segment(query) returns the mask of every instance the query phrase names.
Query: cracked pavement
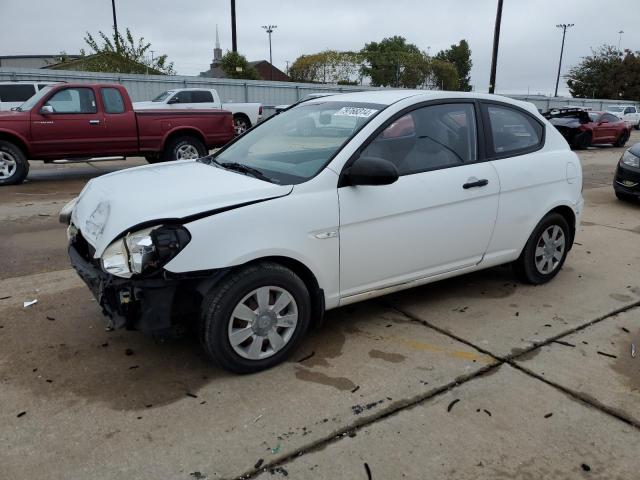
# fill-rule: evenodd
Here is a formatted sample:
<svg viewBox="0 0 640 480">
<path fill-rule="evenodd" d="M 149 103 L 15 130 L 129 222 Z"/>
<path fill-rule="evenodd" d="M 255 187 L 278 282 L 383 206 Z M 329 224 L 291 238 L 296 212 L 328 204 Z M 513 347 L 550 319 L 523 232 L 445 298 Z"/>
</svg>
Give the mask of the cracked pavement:
<svg viewBox="0 0 640 480">
<path fill-rule="evenodd" d="M 640 469 L 640 298 L 640 205 L 616 201 L 611 184 L 615 165 L 624 149 L 599 146 L 580 153 L 585 176 L 585 214 L 574 246 L 561 273 L 549 284 L 536 287 L 522 285 L 503 267 L 459 277 L 329 312 L 323 328 L 310 334 L 290 362 L 258 375 L 234 376 L 208 364 L 194 338 L 160 341 L 127 331 L 105 331 L 105 321 L 91 295 L 67 264 L 64 228 L 57 223 L 56 213 L 92 176 L 145 162 L 140 160 L 83 165 L 33 165 L 28 184 L 0 189 L 0 240 L 3 246 L 0 262 L 0 478 L 96 479 L 341 478 L 355 479 L 428 478 L 592 478 L 597 479 L 634 478 Z M 35 299 L 39 303 L 25 309 L 22 302 Z M 630 143 L 640 140 L 640 133 L 634 130 Z"/>
</svg>

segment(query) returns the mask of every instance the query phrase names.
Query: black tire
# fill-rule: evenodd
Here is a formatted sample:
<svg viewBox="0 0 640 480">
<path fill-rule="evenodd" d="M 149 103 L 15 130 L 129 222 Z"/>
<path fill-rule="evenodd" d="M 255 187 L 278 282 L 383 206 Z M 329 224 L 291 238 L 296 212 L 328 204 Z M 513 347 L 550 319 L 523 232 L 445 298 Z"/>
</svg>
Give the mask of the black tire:
<svg viewBox="0 0 640 480">
<path fill-rule="evenodd" d="M 635 124 L 635 129 L 638 130 L 640 130 L 640 119 L 636 125 Z"/>
<path fill-rule="evenodd" d="M 251 123 L 249 119 L 245 115 L 239 114 L 233 116 L 233 121 L 234 125 L 235 135 L 238 136 L 242 134 L 250 128 L 251 128 Z"/>
<path fill-rule="evenodd" d="M 28 175 L 29 169 L 29 163 L 23 151 L 17 146 L 10 142 L 0 140 L 0 186 L 13 185 L 22 183 Z"/>
<path fill-rule="evenodd" d="M 574 136 L 572 145 L 574 149 L 580 150 L 587 149 L 590 145 L 591 147 L 592 135 L 590 132 L 585 131 L 579 133 Z"/>
<path fill-rule="evenodd" d="M 545 283 L 555 277 L 562 267 L 566 259 L 567 254 L 571 244 L 572 233 L 566 220 L 563 216 L 557 213 L 549 213 L 541 220 L 533 231 L 526 244 L 519 258 L 514 264 L 514 270 L 518 278 L 525 283 L 537 285 Z M 536 264 L 536 250 L 543 234 L 548 229 L 555 226 L 560 227 L 564 236 L 564 249 L 560 259 L 550 272 L 546 273 L 542 272 Z"/>
<path fill-rule="evenodd" d="M 157 154 L 152 154 L 154 155 L 145 155 L 145 157 L 146 161 L 150 164 L 153 164 L 158 163 L 162 161 L 161 156 Z"/>
<path fill-rule="evenodd" d="M 182 136 L 178 136 L 170 140 L 167 144 L 165 149 L 161 155 L 161 161 L 170 161 L 190 158 L 192 159 L 204 157 L 207 153 L 205 145 L 196 137 L 188 135 L 184 135 Z M 192 150 L 192 155 L 189 157 L 184 156 L 181 152 L 183 150 Z"/>
<path fill-rule="evenodd" d="M 613 145 L 616 147 L 624 147 L 624 146 L 627 142 L 631 134 L 627 131 L 623 131 Z"/>
<path fill-rule="evenodd" d="M 311 312 L 310 296 L 305 284 L 294 272 L 279 264 L 270 261 L 247 266 L 226 276 L 204 299 L 200 313 L 199 337 L 208 356 L 220 366 L 232 372 L 243 374 L 256 372 L 270 368 L 280 363 L 290 356 L 303 338 L 310 324 Z M 233 321 L 232 314 L 239 303 L 254 290 L 267 285 L 283 289 L 295 300 L 298 317 L 293 332 L 285 345 L 267 358 L 254 360 L 243 357 L 235 351 L 229 338 L 229 324 Z"/>
</svg>

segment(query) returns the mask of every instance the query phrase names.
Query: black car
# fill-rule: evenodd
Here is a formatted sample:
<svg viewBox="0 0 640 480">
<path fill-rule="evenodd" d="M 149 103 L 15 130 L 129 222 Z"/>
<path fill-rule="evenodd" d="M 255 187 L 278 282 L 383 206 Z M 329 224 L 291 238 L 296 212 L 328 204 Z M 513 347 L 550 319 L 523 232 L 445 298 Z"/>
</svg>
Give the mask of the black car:
<svg viewBox="0 0 640 480">
<path fill-rule="evenodd" d="M 640 143 L 637 143 L 624 152 L 618 164 L 613 184 L 616 196 L 622 200 L 629 200 L 640 199 Z"/>
</svg>

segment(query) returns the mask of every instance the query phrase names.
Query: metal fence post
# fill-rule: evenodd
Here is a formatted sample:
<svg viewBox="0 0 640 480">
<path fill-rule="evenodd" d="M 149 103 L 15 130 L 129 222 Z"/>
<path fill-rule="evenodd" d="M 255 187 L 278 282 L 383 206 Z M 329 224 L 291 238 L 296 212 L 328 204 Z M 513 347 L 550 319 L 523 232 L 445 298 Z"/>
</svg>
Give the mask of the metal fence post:
<svg viewBox="0 0 640 480">
<path fill-rule="evenodd" d="M 248 83 L 246 82 L 244 82 L 244 99 L 245 103 L 249 103 L 249 98 Z"/>
</svg>

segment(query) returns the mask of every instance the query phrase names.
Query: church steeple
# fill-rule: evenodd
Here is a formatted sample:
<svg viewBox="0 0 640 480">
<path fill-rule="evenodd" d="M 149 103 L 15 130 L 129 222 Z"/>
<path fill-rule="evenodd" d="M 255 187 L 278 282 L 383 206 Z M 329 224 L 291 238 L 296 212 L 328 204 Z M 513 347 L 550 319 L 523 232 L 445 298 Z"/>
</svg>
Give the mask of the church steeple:
<svg viewBox="0 0 640 480">
<path fill-rule="evenodd" d="M 215 44 L 213 60 L 212 64 L 219 64 L 222 58 L 222 50 L 220 47 L 220 42 L 219 37 L 218 26 L 216 23 L 216 31 Z"/>
</svg>

